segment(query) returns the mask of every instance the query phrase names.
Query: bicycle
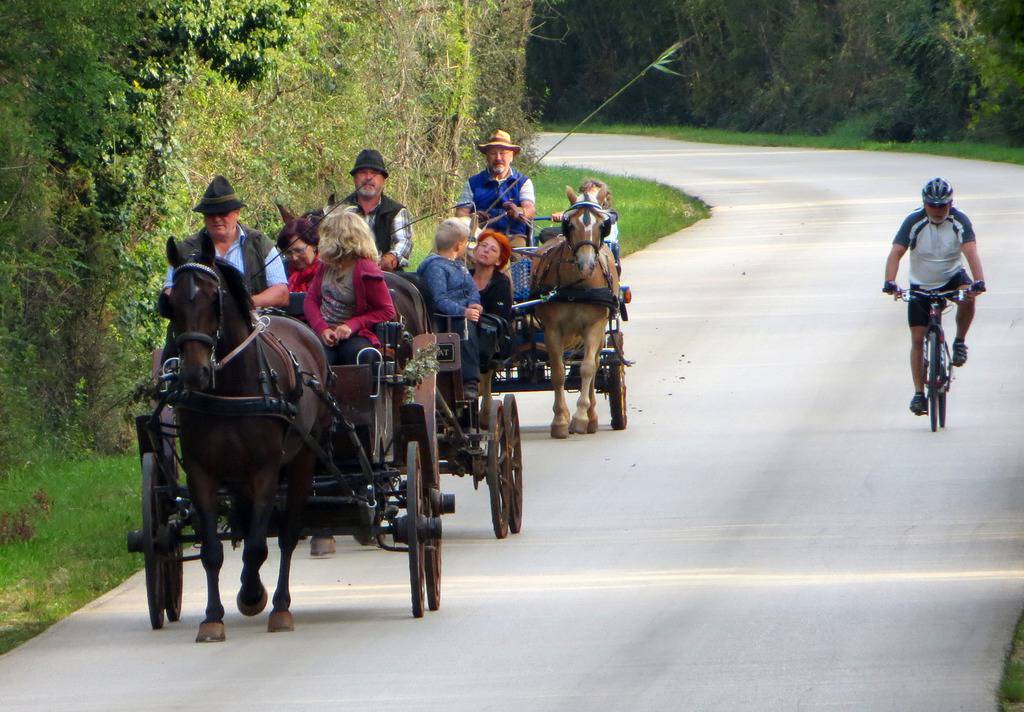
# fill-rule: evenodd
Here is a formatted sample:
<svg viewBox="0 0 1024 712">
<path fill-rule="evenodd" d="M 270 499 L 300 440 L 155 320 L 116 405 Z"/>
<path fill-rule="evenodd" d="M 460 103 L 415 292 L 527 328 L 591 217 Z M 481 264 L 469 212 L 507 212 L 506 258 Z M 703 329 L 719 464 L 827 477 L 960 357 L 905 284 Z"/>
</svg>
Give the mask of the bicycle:
<svg viewBox="0 0 1024 712">
<path fill-rule="evenodd" d="M 943 331 L 941 320 L 947 305 L 947 301 L 960 302 L 964 300 L 971 290 L 967 289 L 940 291 L 910 289 L 897 293 L 896 298 L 908 303 L 914 296 L 928 299 L 929 309 L 929 318 L 923 346 L 923 354 L 924 382 L 926 387 L 931 431 L 936 432 L 939 427 L 944 428 L 946 417 L 946 398 L 954 378 L 950 350 Z"/>
</svg>

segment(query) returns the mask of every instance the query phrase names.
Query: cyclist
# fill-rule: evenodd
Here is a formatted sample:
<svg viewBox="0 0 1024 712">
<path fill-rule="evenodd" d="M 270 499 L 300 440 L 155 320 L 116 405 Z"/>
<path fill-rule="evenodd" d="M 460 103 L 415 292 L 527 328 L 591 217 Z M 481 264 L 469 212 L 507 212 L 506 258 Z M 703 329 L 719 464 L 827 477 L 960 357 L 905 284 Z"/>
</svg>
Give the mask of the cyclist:
<svg viewBox="0 0 1024 712">
<path fill-rule="evenodd" d="M 952 206 L 954 189 L 943 178 L 934 178 L 926 183 L 922 191 L 923 206 L 906 217 L 897 233 L 885 265 L 883 293 L 898 295 L 902 293 L 895 282 L 901 258 L 910 250 L 910 289 L 945 291 L 970 288 L 966 299 L 958 303 L 956 319 L 957 331 L 953 345 L 952 366 L 963 366 L 967 359 L 966 336 L 975 313 L 974 294 L 986 291 L 981 262 L 972 225 L 966 215 Z M 929 312 L 928 299 L 913 296 L 908 303 L 908 316 L 912 345 L 910 359 L 915 390 L 909 409 L 916 415 L 927 415 L 928 407 L 924 391 L 923 342 L 927 328 Z M 967 261 L 973 281 L 964 269 L 963 258 Z"/>
</svg>

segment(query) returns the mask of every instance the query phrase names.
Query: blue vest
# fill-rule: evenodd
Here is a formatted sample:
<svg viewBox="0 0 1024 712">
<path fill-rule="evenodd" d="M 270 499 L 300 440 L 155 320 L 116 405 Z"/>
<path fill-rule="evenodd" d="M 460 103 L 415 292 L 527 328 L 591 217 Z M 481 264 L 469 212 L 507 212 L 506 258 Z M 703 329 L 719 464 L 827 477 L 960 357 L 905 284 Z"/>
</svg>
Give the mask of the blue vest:
<svg viewBox="0 0 1024 712">
<path fill-rule="evenodd" d="M 469 184 L 473 194 L 475 209 L 479 211 L 486 211 L 492 217 L 502 214 L 501 218 L 489 224 L 489 228 L 508 235 L 527 235 L 530 227 L 527 222 L 509 219 L 501 206 L 505 202 L 511 201 L 519 207 L 521 204 L 520 191 L 527 178 L 513 167 L 509 176 L 501 183 L 491 178 L 490 173 L 485 170 L 469 178 Z"/>
</svg>

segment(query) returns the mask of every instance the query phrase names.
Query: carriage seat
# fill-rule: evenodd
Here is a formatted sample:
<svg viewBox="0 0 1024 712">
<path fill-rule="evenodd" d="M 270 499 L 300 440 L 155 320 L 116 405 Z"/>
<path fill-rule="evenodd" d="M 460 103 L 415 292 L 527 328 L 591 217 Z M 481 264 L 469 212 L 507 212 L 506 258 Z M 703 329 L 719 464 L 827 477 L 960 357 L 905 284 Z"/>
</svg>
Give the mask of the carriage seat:
<svg viewBox="0 0 1024 712">
<path fill-rule="evenodd" d="M 303 307 L 306 294 L 305 292 L 289 292 L 289 302 L 285 312 L 290 316 L 304 321 L 304 311 Z"/>
<path fill-rule="evenodd" d="M 428 313 L 433 313 L 433 300 L 429 288 L 420 275 L 414 272 L 404 271 L 397 271 L 391 274 L 399 276 L 414 286 L 419 292 L 427 308 Z"/>
<path fill-rule="evenodd" d="M 539 244 L 543 245 L 552 239 L 559 237 L 562 233 L 561 230 L 561 226 L 556 225 L 543 228 L 540 232 L 539 237 Z"/>
</svg>

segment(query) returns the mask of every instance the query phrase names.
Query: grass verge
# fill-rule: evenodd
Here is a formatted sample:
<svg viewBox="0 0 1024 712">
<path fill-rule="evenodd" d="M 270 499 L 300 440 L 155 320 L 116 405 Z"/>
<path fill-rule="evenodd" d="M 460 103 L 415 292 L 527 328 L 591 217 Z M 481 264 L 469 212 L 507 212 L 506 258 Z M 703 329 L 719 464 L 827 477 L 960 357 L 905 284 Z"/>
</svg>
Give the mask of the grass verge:
<svg viewBox="0 0 1024 712">
<path fill-rule="evenodd" d="M 619 213 L 620 244 L 622 255 L 634 252 L 662 237 L 682 229 L 710 216 L 709 208 L 701 201 L 664 184 L 638 178 L 563 167 L 545 167 L 534 175 L 538 215 L 549 215 L 554 211 L 562 211 L 569 205 L 565 190 L 566 185 L 577 189 L 584 178 L 591 177 L 604 181 L 612 192 L 614 206 Z M 553 224 L 538 221 L 538 228 Z"/>
<path fill-rule="evenodd" d="M 618 124 L 586 124 L 580 132 L 599 133 L 613 133 L 661 137 L 694 142 L 760 146 L 801 147 L 824 149 L 845 149 L 930 154 L 1024 165 L 1024 147 L 1013 147 L 994 144 L 973 142 L 935 142 L 925 141 L 905 143 L 871 141 L 862 137 L 857 132 L 848 130 L 841 126 L 831 134 L 820 136 L 793 134 L 750 133 L 717 129 L 678 126 L 657 126 Z M 557 133 L 569 130 L 571 125 L 546 125 L 543 130 Z"/>
<path fill-rule="evenodd" d="M 1024 612 L 1017 622 L 1014 635 L 1004 668 L 1003 676 L 999 689 L 1000 709 L 1004 712 L 1024 712 Z"/>
<path fill-rule="evenodd" d="M 54 458 L 28 463 L 0 478 L 0 653 L 8 651 L 116 585 L 142 566 L 141 555 L 127 553 L 124 533 L 139 526 L 139 459 L 131 455 L 115 457 L 90 456 L 75 460 Z"/>
<path fill-rule="evenodd" d="M 529 172 L 536 191 L 538 215 L 544 216 L 568 207 L 565 186 L 577 188 L 585 177 L 595 177 L 607 183 L 613 194 L 614 207 L 619 211 L 620 243 L 623 255 L 636 251 L 660 238 L 689 226 L 698 220 L 709 217 L 710 212 L 704 203 L 669 186 L 645 179 L 560 166 L 545 166 Z M 416 241 L 411 261 L 412 269 L 429 253 L 432 246 L 433 231 L 442 218 L 420 222 L 416 229 Z M 538 230 L 553 223 L 537 221 Z"/>
</svg>

